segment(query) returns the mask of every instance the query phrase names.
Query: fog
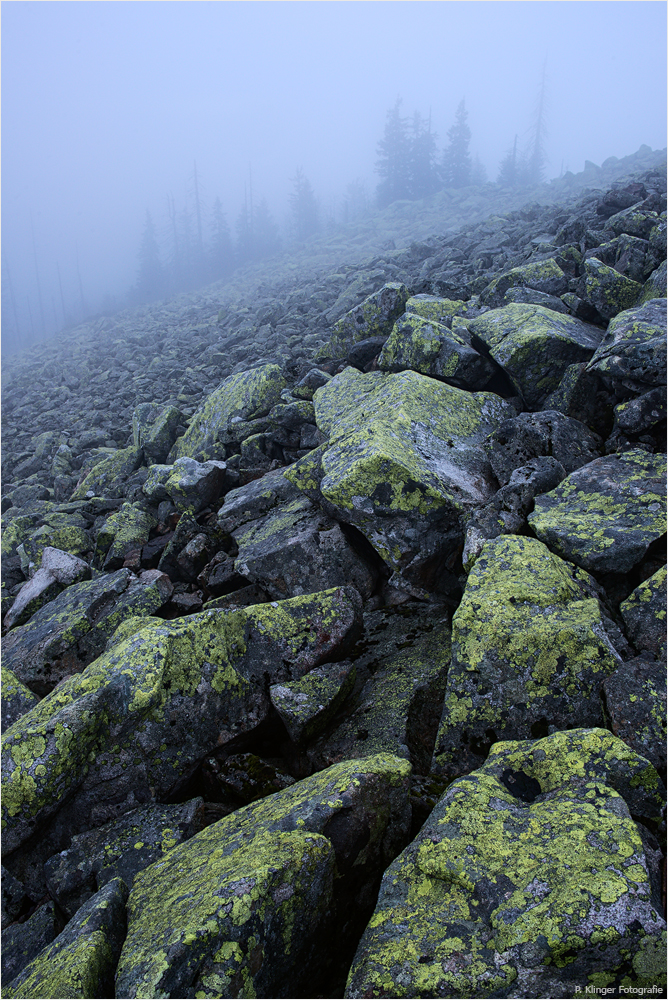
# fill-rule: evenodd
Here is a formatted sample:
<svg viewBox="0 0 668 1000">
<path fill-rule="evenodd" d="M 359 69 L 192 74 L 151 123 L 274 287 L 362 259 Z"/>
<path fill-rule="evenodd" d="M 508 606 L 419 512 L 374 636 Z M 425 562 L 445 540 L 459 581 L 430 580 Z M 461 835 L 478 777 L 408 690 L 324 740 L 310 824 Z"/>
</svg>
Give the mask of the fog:
<svg viewBox="0 0 668 1000">
<path fill-rule="evenodd" d="M 643 142 L 655 149 L 666 147 L 666 4 L 656 2 L 220 2 L 40 2 L 6 0 L 2 4 L 2 206 L 4 350 L 24 346 L 90 314 L 127 305 L 129 290 L 137 281 L 138 255 L 149 210 L 164 263 L 168 262 L 173 228 L 167 208 L 196 227 L 196 195 L 205 242 L 209 238 L 214 201 L 219 197 L 232 235 L 245 200 L 265 201 L 289 249 L 290 196 L 298 167 L 312 186 L 323 222 L 342 223 L 347 186 L 355 181 L 371 208 L 378 179 L 375 166 L 388 111 L 400 96 L 404 115 L 419 111 L 437 134 L 439 156 L 463 98 L 471 132 L 470 148 L 493 182 L 516 134 L 521 147 L 533 123 L 542 80 L 546 98 L 545 179 L 636 151 Z"/>
</svg>

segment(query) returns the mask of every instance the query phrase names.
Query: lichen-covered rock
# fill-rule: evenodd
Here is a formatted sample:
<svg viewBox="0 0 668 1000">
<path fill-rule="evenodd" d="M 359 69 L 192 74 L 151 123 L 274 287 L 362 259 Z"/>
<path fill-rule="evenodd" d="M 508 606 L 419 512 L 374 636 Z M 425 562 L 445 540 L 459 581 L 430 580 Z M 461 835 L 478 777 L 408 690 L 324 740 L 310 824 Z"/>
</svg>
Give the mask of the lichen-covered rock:
<svg viewBox="0 0 668 1000">
<path fill-rule="evenodd" d="M 365 599 L 371 595 L 376 581 L 376 572 L 354 549 L 339 526 L 293 486 L 293 497 L 271 512 L 233 532 L 238 548 L 238 554 L 234 564 L 236 572 L 252 583 L 260 584 L 275 600 L 349 584 Z"/>
<path fill-rule="evenodd" d="M 466 302 L 462 300 L 455 300 L 427 294 L 418 294 L 408 298 L 405 307 L 405 312 L 414 314 L 430 321 L 450 327 L 455 317 L 476 316 L 477 312 L 473 302 Z"/>
<path fill-rule="evenodd" d="M 55 911 L 53 901 L 49 901 L 38 908 L 26 921 L 14 923 L 2 931 L 0 943 L 1 951 L 0 956 L 2 984 L 6 985 L 18 975 L 24 967 L 42 951 L 57 936 Z"/>
<path fill-rule="evenodd" d="M 286 501 L 294 498 L 294 486 L 284 475 L 285 469 L 277 469 L 269 472 L 262 477 L 230 491 L 226 494 L 224 502 L 218 513 L 218 524 L 223 531 L 230 533 L 247 523 L 255 521 L 264 515 L 279 507 Z"/>
<path fill-rule="evenodd" d="M 587 366 L 587 371 L 596 373 L 612 384 L 620 383 L 625 386 L 631 386 L 638 392 L 644 392 L 656 386 L 666 386 L 666 298 L 650 299 L 642 305 L 617 314 L 610 322 L 606 334 Z"/>
<path fill-rule="evenodd" d="M 114 879 L 87 902 L 59 935 L 30 962 L 9 985 L 3 988 L 3 996 L 15 998 L 42 998 L 50 1000 L 61 996 L 76 1000 L 80 998 L 105 998 L 113 995 L 113 979 L 125 932 L 125 904 L 128 894 L 127 888 L 121 879 Z"/>
<path fill-rule="evenodd" d="M 436 612 L 429 623 L 431 627 L 415 637 L 409 647 L 376 665 L 374 672 L 351 702 L 345 717 L 338 725 L 309 748 L 309 758 L 319 767 L 328 766 L 341 759 L 365 758 L 377 753 L 391 753 L 409 760 L 420 774 L 428 773 L 443 702 L 443 697 L 450 658 L 450 624 L 443 612 Z"/>
<path fill-rule="evenodd" d="M 173 465 L 156 465 L 152 467 L 146 481 L 142 487 L 142 492 L 152 503 L 170 499 L 178 511 L 196 514 L 217 500 L 224 488 L 227 480 L 225 461 L 214 461 L 198 462 L 188 456 L 175 460 Z"/>
<path fill-rule="evenodd" d="M 665 781 L 666 773 L 666 659 L 655 662 L 639 657 L 621 664 L 616 672 L 604 680 L 603 685 L 606 712 L 612 732 L 621 739 L 636 752 L 651 762 Z"/>
<path fill-rule="evenodd" d="M 666 645 L 666 604 L 667 598 L 666 567 L 665 565 L 636 588 L 625 601 L 620 604 L 620 611 L 625 625 L 628 638 L 639 653 L 645 651 L 657 658 Z"/>
<path fill-rule="evenodd" d="M 348 980 L 345 997 L 576 997 L 590 985 L 652 989 L 665 981 L 665 922 L 661 916 L 660 900 L 639 827 L 630 816 L 659 814 L 659 781 L 653 767 L 605 730 L 575 730 L 536 741 L 496 743 L 483 767 L 450 785 L 417 837 L 385 872 L 374 914 L 362 938 Z M 640 813 L 637 791 L 646 789 Z"/>
<path fill-rule="evenodd" d="M 40 567 L 45 549 L 52 548 L 80 557 L 85 556 L 94 549 L 91 534 L 79 523 L 73 523 L 81 520 L 76 515 L 70 516 L 47 515 L 47 522 L 28 535 L 17 547 L 23 573 L 28 576 Z"/>
<path fill-rule="evenodd" d="M 597 459 L 574 472 L 554 490 L 536 498 L 534 512 L 528 516 L 528 520 L 537 537 L 559 555 L 592 572 L 627 573 L 643 559 L 649 548 L 666 530 L 665 500 L 666 496 L 666 457 L 633 448 L 619 455 L 611 455 Z"/>
<path fill-rule="evenodd" d="M 538 413 L 523 413 L 505 420 L 490 435 L 484 445 L 493 470 L 501 486 L 509 482 L 515 470 L 540 457 L 553 457 L 569 474 L 600 456 L 601 439 L 579 421 L 554 410 L 546 410 Z"/>
<path fill-rule="evenodd" d="M 225 445 L 240 440 L 238 425 L 264 416 L 279 402 L 286 383 L 278 365 L 266 364 L 254 369 L 229 376 L 204 402 L 193 415 L 186 433 L 176 441 L 168 456 L 168 462 L 174 463 L 178 458 L 189 457 L 201 462 L 225 458 L 226 452 Z"/>
<path fill-rule="evenodd" d="M 312 368 L 296 383 L 292 389 L 292 394 L 299 399 L 312 400 L 316 390 L 327 383 L 333 377 L 328 373 L 316 368 Z"/>
<path fill-rule="evenodd" d="M 365 375 L 348 368 L 316 393 L 314 397 L 318 427 L 330 440 L 286 471 L 285 476 L 339 520 L 358 527 L 388 565 L 419 586 L 435 584 L 462 543 L 461 514 L 489 499 L 497 487 L 481 443 L 514 409 L 493 393 L 468 393 L 411 371 L 400 374 L 369 373 Z"/>
<path fill-rule="evenodd" d="M 137 578 L 127 569 L 120 569 L 115 572 L 70 586 L 33 614 L 29 622 L 12 630 L 2 641 L 2 650 L 5 666 L 38 695 L 45 695 L 66 675 L 79 671 L 101 653 L 109 636 L 124 618 L 144 614 L 149 615 L 164 605 L 171 595 L 172 587 L 168 579 L 156 571 L 148 571 Z"/>
<path fill-rule="evenodd" d="M 4 664 L 1 669 L 1 675 L 0 694 L 2 710 L 0 731 L 4 733 L 19 717 L 31 709 L 39 701 L 38 697 L 23 684 Z"/>
<path fill-rule="evenodd" d="M 149 426 L 138 435 L 139 440 L 135 440 L 135 444 L 142 446 L 146 463 L 150 465 L 166 462 L 168 455 L 176 440 L 178 428 L 185 420 L 183 413 L 176 407 L 170 405 L 162 409 Z"/>
<path fill-rule="evenodd" d="M 589 361 L 601 341 L 602 330 L 573 317 L 561 314 L 540 306 L 513 303 L 502 308 L 492 310 L 472 320 L 469 324 L 469 331 L 488 347 L 492 358 L 503 367 L 531 410 L 539 410 L 547 396 L 556 389 L 567 367 L 578 362 Z"/>
<path fill-rule="evenodd" d="M 71 500 L 81 499 L 94 496 L 115 497 L 123 496 L 126 481 L 139 467 L 142 461 L 143 453 L 141 448 L 132 446 L 116 451 L 95 465 L 88 474 L 72 493 Z"/>
<path fill-rule="evenodd" d="M 611 417 L 614 401 L 597 375 L 587 371 L 587 364 L 583 362 L 567 367 L 557 388 L 547 396 L 543 405 L 544 410 L 556 410 L 581 422 L 597 434 L 605 437 L 609 433 Z"/>
<path fill-rule="evenodd" d="M 389 282 L 376 292 L 372 293 L 335 323 L 330 339 L 316 354 L 316 358 L 336 358 L 345 356 L 352 345 L 358 342 L 372 337 L 389 335 L 393 323 L 404 311 L 409 292 L 403 284 L 396 282 Z"/>
<path fill-rule="evenodd" d="M 591 257 L 584 262 L 584 272 L 577 290 L 579 297 L 592 306 L 603 319 L 609 320 L 620 312 L 630 308 L 637 302 L 642 290 L 642 285 L 621 273 L 613 267 L 607 265 L 595 257 Z"/>
<path fill-rule="evenodd" d="M 209 611 L 171 622 L 151 622 L 61 684 L 3 735 L 3 852 L 11 852 L 48 821 L 66 800 L 73 833 L 82 831 L 165 794 L 209 751 L 256 727 L 269 713 L 268 684 L 299 677 L 356 639 L 360 624 L 361 600 L 350 587 L 229 613 Z"/>
<path fill-rule="evenodd" d="M 342 936 L 342 925 L 352 918 L 344 906 L 366 908 L 378 873 L 405 843 L 410 823 L 409 764 L 387 754 L 361 761 L 346 761 L 241 809 L 198 834 L 137 877 L 128 905 L 128 933 L 118 967 L 116 994 L 125 997 L 165 994 L 185 997 L 237 995 L 284 996 L 322 981 Z M 357 872 L 355 889 L 345 876 Z"/>
<path fill-rule="evenodd" d="M 355 681 L 356 673 L 354 664 L 346 661 L 342 663 L 327 664 L 314 669 L 297 681 L 270 686 L 270 700 L 285 726 L 290 738 L 296 743 L 307 741 L 324 728 L 350 693 Z"/>
<path fill-rule="evenodd" d="M 667 292 L 667 263 L 664 259 L 655 270 L 653 270 L 645 282 L 639 299 L 637 304 L 641 305 L 650 300 L 665 297 Z"/>
<path fill-rule="evenodd" d="M 638 435 L 665 421 L 666 417 L 666 392 L 664 386 L 652 390 L 625 402 L 618 404 L 614 409 L 614 418 L 613 435 L 617 432 L 628 435 Z"/>
<path fill-rule="evenodd" d="M 616 236 L 626 234 L 643 239 L 648 239 L 652 230 L 660 220 L 656 212 L 644 209 L 640 204 L 635 204 L 618 212 L 607 219 L 604 230 Z"/>
<path fill-rule="evenodd" d="M 112 571 L 122 567 L 127 554 L 132 550 L 141 549 L 148 541 L 151 531 L 157 524 L 157 519 L 151 512 L 138 505 L 125 502 L 118 511 L 110 515 L 99 528 L 96 541 L 96 554 L 98 561 L 97 566 L 102 564 L 105 571 Z"/>
<path fill-rule="evenodd" d="M 196 798 L 184 804 L 170 805 L 144 805 L 99 828 L 74 836 L 69 847 L 47 860 L 44 867 L 47 886 L 53 898 L 69 919 L 93 895 L 114 878 L 120 877 L 130 890 L 136 875 L 180 843 L 190 838 L 203 827 L 203 799 Z"/>
<path fill-rule="evenodd" d="M 550 258 L 543 261 L 533 262 L 515 268 L 493 279 L 490 283 L 482 292 L 480 298 L 484 304 L 493 307 L 497 307 L 503 304 L 505 293 L 510 289 L 516 287 L 525 287 L 554 296 L 560 295 L 568 290 L 568 279 L 554 259 Z"/>
<path fill-rule="evenodd" d="M 4 620 L 4 625 L 6 629 L 25 623 L 39 608 L 51 600 L 66 587 L 74 583 L 90 578 L 91 570 L 86 562 L 67 552 L 48 546 L 43 549 L 41 566 L 21 589 Z"/>
<path fill-rule="evenodd" d="M 593 726 L 603 724 L 599 692 L 602 680 L 617 669 L 621 660 L 605 630 L 597 599 L 593 597 L 587 574 L 558 558 L 538 540 L 521 536 L 505 535 L 486 543 L 471 570 L 463 597 L 452 621 L 452 654 L 432 770 L 451 778 L 479 766 L 490 746 L 500 740 L 536 738 L 570 726 Z"/>
<path fill-rule="evenodd" d="M 377 367 L 382 371 L 399 372 L 409 369 L 437 378 L 457 387 L 473 391 L 483 388 L 495 371 L 492 362 L 472 348 L 468 341 L 442 324 L 413 312 L 407 312 L 397 320 L 379 355 Z"/>
</svg>

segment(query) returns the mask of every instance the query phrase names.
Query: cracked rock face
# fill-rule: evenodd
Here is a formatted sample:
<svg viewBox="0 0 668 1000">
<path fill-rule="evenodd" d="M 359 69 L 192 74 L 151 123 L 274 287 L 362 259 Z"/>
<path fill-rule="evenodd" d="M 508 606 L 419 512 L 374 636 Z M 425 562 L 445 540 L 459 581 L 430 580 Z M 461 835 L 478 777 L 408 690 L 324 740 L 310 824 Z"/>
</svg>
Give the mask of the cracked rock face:
<svg viewBox="0 0 668 1000">
<path fill-rule="evenodd" d="M 642 149 L 529 193 L 489 186 L 398 205 L 354 225 L 354 244 L 329 235 L 185 297 L 91 322 L 5 362 L 3 393 L 2 598 L 3 996 L 575 997 L 577 984 L 643 989 L 661 981 L 665 928 L 661 883 L 665 792 L 665 156 Z"/>
</svg>

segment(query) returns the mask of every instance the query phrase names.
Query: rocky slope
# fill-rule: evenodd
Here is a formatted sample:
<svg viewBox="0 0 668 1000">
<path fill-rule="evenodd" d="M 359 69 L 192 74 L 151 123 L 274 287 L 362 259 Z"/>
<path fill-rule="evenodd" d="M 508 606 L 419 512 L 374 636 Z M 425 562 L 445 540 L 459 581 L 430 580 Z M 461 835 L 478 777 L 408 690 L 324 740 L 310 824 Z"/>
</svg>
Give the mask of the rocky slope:
<svg viewBox="0 0 668 1000">
<path fill-rule="evenodd" d="M 404 204 L 200 292 L 83 326 L 5 363 L 3 461 L 3 823 L 2 995 L 21 997 L 576 997 L 592 986 L 622 993 L 665 984 L 665 565 L 666 153 L 640 153 L 538 189 L 529 204 L 493 188 L 444 193 L 422 204 Z"/>
</svg>

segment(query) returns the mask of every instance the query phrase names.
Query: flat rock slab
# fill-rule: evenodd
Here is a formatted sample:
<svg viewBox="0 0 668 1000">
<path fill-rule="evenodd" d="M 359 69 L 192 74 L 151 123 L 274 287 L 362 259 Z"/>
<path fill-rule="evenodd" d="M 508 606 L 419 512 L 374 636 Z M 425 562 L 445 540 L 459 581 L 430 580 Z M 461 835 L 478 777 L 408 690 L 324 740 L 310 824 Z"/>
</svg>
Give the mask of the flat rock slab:
<svg viewBox="0 0 668 1000">
<path fill-rule="evenodd" d="M 388 565 L 416 583 L 445 563 L 463 541 L 459 515 L 474 506 L 485 504 L 497 488 L 482 443 L 514 409 L 493 393 L 468 393 L 409 370 L 401 374 L 368 373 L 347 369 L 314 394 L 318 427 L 330 440 L 290 468 L 284 475 L 337 519 L 357 526 Z"/>
<path fill-rule="evenodd" d="M 666 532 L 666 456 L 635 449 L 597 459 L 571 474 L 554 490 L 536 498 L 534 512 L 527 517 L 529 523 L 536 534 L 552 551 L 591 572 L 627 573 L 644 558 L 651 544 Z"/>
<path fill-rule="evenodd" d="M 168 462 L 174 463 L 178 458 L 189 457 L 201 462 L 225 458 L 225 444 L 239 440 L 239 425 L 267 415 L 273 406 L 280 402 L 281 392 L 287 385 L 278 365 L 266 364 L 254 369 L 237 373 L 226 378 L 195 412 L 185 434 L 177 439 L 168 456 Z"/>
<path fill-rule="evenodd" d="M 66 997 L 71 999 L 112 997 L 114 973 L 123 942 L 125 926 L 125 904 L 128 894 L 127 886 L 117 877 L 86 903 L 55 940 L 40 952 L 7 987 L 3 987 L 3 996 L 15 998 L 42 998 L 52 1000 L 56 997 Z"/>
<path fill-rule="evenodd" d="M 329 957 L 321 946 L 325 936 L 335 943 L 339 932 L 332 907 L 345 884 L 344 874 L 357 865 L 359 885 L 374 877 L 405 842 L 409 827 L 409 764 L 386 754 L 365 760 L 344 762 L 258 802 L 250 804 L 202 831 L 137 877 L 128 906 L 128 933 L 118 968 L 116 987 L 118 997 L 166 995 L 218 997 L 252 992 L 260 996 L 286 996 L 323 976 L 318 964 Z M 320 954 L 314 954 L 314 944 L 320 934 Z"/>
<path fill-rule="evenodd" d="M 452 652 L 442 716 L 431 770 L 451 778 L 477 767 L 497 740 L 536 738 L 573 725 L 588 726 L 603 724 L 599 691 L 602 680 L 617 669 L 622 661 L 609 639 L 587 574 L 558 558 L 542 542 L 522 536 L 504 535 L 485 543 L 470 573 L 462 600 L 453 618 Z"/>
<path fill-rule="evenodd" d="M 48 821 L 66 800 L 73 834 L 91 828 L 167 793 L 207 753 L 259 725 L 269 711 L 268 684 L 298 678 L 355 640 L 361 626 L 361 600 L 352 587 L 339 589 L 229 613 L 209 611 L 171 622 L 151 622 L 97 659 L 80 674 L 73 675 L 12 726 L 3 737 L 3 851 L 11 852 Z"/>
<path fill-rule="evenodd" d="M 651 988 L 663 976 L 665 926 L 639 828 L 630 815 L 636 813 L 634 785 L 648 781 L 654 792 L 645 796 L 644 813 L 660 808 L 659 781 L 654 768 L 606 730 L 572 730 L 537 741 L 498 743 L 483 767 L 450 785 L 417 837 L 385 872 L 374 914 L 360 942 L 346 987 L 345 997 L 574 997 L 579 984 L 618 982 Z"/>
<path fill-rule="evenodd" d="M 540 409 L 547 396 L 557 388 L 567 367 L 572 364 L 590 360 L 601 340 L 603 333 L 599 328 L 541 306 L 514 303 L 501 308 L 492 310 L 469 322 L 469 331 L 488 346 L 491 356 L 506 370 L 531 411 Z"/>
<path fill-rule="evenodd" d="M 666 298 L 648 300 L 643 305 L 620 312 L 610 322 L 605 336 L 587 365 L 587 371 L 595 373 L 614 383 L 630 384 L 642 392 L 657 386 L 666 386 Z"/>
</svg>

